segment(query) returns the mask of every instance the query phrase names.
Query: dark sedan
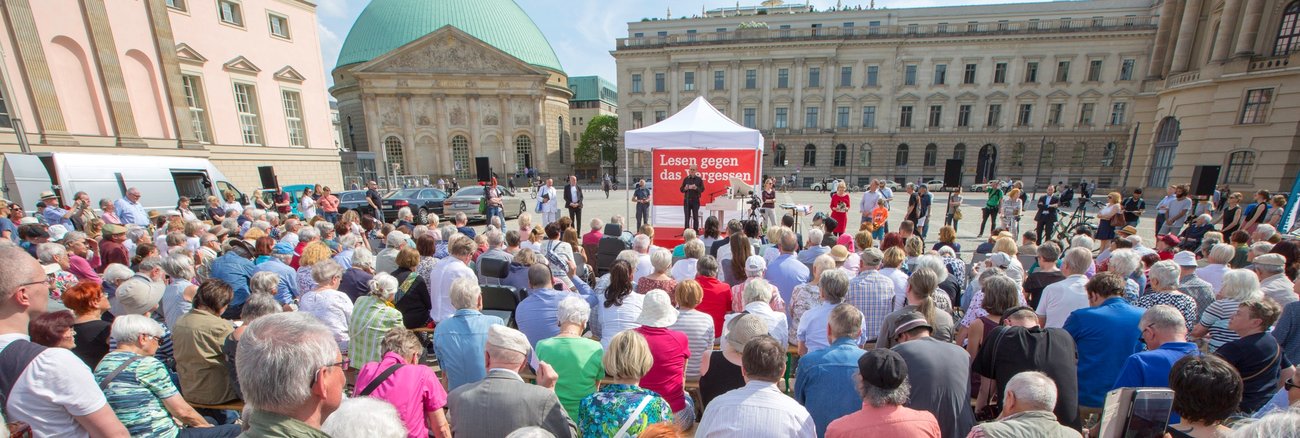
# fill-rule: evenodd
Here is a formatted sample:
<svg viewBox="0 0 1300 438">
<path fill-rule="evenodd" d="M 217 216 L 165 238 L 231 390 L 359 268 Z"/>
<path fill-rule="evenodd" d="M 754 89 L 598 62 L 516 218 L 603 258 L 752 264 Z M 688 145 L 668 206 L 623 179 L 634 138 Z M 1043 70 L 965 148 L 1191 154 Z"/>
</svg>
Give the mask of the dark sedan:
<svg viewBox="0 0 1300 438">
<path fill-rule="evenodd" d="M 446 192 L 435 188 L 409 188 L 395 191 L 387 195 L 383 200 L 384 218 L 385 222 L 391 222 L 397 219 L 397 213 L 401 208 L 409 207 L 414 215 L 418 224 L 423 224 L 428 213 L 435 213 L 441 216 L 443 212 L 443 205 L 448 196 Z"/>
<path fill-rule="evenodd" d="M 369 215 L 374 216 L 373 208 L 367 203 L 365 195 L 366 190 L 352 190 L 348 191 L 339 192 L 335 194 L 339 199 L 339 210 L 340 214 L 344 213 L 351 210 L 356 210 L 360 215 L 364 216 Z"/>
</svg>

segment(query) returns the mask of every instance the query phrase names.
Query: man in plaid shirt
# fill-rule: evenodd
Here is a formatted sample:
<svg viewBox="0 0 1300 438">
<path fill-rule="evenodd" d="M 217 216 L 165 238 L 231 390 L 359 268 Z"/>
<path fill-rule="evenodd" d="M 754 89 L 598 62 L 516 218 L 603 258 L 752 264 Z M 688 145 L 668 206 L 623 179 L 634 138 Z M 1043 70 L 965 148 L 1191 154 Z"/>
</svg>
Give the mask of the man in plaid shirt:
<svg viewBox="0 0 1300 438">
<path fill-rule="evenodd" d="M 879 332 L 886 316 L 893 311 L 894 285 L 893 281 L 878 271 L 883 259 L 883 254 L 878 248 L 867 248 L 860 254 L 861 266 L 859 274 L 850 281 L 849 289 L 845 301 L 857 308 L 864 314 L 864 333 L 870 334 Z M 868 339 L 867 343 L 875 343 L 875 339 Z"/>
</svg>

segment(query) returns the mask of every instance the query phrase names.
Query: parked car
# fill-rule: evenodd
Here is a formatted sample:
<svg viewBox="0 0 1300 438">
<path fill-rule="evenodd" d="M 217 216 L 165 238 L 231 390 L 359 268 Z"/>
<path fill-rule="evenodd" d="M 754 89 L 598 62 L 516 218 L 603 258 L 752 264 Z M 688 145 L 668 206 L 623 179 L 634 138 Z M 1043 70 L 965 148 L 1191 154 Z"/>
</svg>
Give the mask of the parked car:
<svg viewBox="0 0 1300 438">
<path fill-rule="evenodd" d="M 991 183 L 975 183 L 970 186 L 970 191 L 975 192 L 983 192 L 987 190 Z"/>
<path fill-rule="evenodd" d="M 444 202 L 448 197 L 447 193 L 437 188 L 407 188 L 394 191 L 385 196 L 382 201 L 384 212 L 384 222 L 391 222 L 397 219 L 397 212 L 404 207 L 409 207 L 414 215 L 418 224 L 423 224 L 428 213 L 435 213 L 441 217 L 444 213 Z"/>
<path fill-rule="evenodd" d="M 830 179 L 826 180 L 813 183 L 810 187 L 811 190 L 816 191 L 826 191 L 830 190 L 834 187 L 837 187 L 838 184 L 844 184 L 844 181 L 839 179 Z"/>
<path fill-rule="evenodd" d="M 374 209 L 367 203 L 365 195 L 366 190 L 352 190 L 334 193 L 339 199 L 339 213 L 341 214 L 351 210 L 357 210 L 358 213 L 363 216 L 369 215 L 374 216 Z"/>
<path fill-rule="evenodd" d="M 941 180 L 931 180 L 924 183 L 927 189 L 932 192 L 942 191 L 944 187 L 944 182 Z"/>
<path fill-rule="evenodd" d="M 886 187 L 892 191 L 900 191 L 905 188 L 900 184 L 895 181 L 890 180 L 886 180 L 884 183 Z"/>
<path fill-rule="evenodd" d="M 472 221 L 486 219 L 485 215 L 479 212 L 479 204 L 485 201 L 483 197 L 484 189 L 480 186 L 472 186 L 461 189 L 443 202 L 445 214 L 449 217 L 457 213 L 463 213 Z M 500 187 L 503 199 L 504 213 L 507 219 L 516 218 L 527 210 L 526 201 L 507 188 Z"/>
</svg>

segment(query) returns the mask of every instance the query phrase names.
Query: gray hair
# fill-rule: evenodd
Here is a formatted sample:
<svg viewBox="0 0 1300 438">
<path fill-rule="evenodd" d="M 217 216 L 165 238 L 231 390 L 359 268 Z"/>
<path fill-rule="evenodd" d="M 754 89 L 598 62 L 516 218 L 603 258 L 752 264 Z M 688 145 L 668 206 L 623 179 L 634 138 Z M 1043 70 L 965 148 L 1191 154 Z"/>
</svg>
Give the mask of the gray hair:
<svg viewBox="0 0 1300 438">
<path fill-rule="evenodd" d="M 755 279 L 746 283 L 744 287 L 742 301 L 745 304 L 757 302 L 768 303 L 772 298 L 773 293 L 771 284 L 763 279 Z"/>
<path fill-rule="evenodd" d="M 341 236 L 337 239 L 340 250 L 341 251 L 358 247 L 361 242 L 361 240 L 356 234 L 350 233 L 345 235 Z"/>
<path fill-rule="evenodd" d="M 1240 302 L 1256 300 L 1262 299 L 1263 297 L 1258 276 L 1253 272 L 1243 269 L 1232 269 L 1224 274 L 1222 280 L 1222 284 L 1219 295 L 1226 299 L 1230 299 Z"/>
<path fill-rule="evenodd" d="M 1230 244 L 1219 243 L 1211 247 L 1207 260 L 1209 264 L 1227 264 L 1235 256 L 1235 250 Z"/>
<path fill-rule="evenodd" d="M 1260 241 L 1250 245 L 1250 252 L 1257 256 L 1269 253 L 1274 248 L 1274 244 L 1264 241 Z"/>
<path fill-rule="evenodd" d="M 330 223 L 327 221 L 320 221 L 315 224 L 315 228 L 318 236 L 321 237 L 327 236 L 330 232 L 334 230 L 334 224 Z M 300 232 L 300 238 L 303 236 Z"/>
<path fill-rule="evenodd" d="M 1068 268 L 1071 274 L 1083 274 L 1092 265 L 1093 259 L 1091 249 L 1084 247 L 1072 247 L 1064 254 L 1062 266 Z"/>
<path fill-rule="evenodd" d="M 340 405 L 321 425 L 320 430 L 333 438 L 402 438 L 407 436 L 407 430 L 394 406 L 388 402 L 381 399 L 370 397 L 355 397 L 344 399 Z"/>
<path fill-rule="evenodd" d="M 332 259 L 325 259 L 311 266 L 311 273 L 313 281 L 319 284 L 327 283 L 336 277 L 340 277 L 343 272 L 342 266 Z"/>
<path fill-rule="evenodd" d="M 1091 251 L 1095 244 L 1094 240 L 1090 237 L 1086 235 L 1077 235 L 1071 238 L 1069 248 L 1083 248 L 1087 249 Z"/>
<path fill-rule="evenodd" d="M 252 227 L 258 228 L 265 232 L 270 230 L 271 225 L 268 221 L 262 220 L 258 220 L 253 222 Z M 265 211 L 261 211 L 263 215 L 265 215 Z"/>
<path fill-rule="evenodd" d="M 651 246 L 651 242 L 649 236 L 643 234 L 639 234 L 634 237 L 633 242 L 633 249 L 639 252 L 646 252 Z"/>
<path fill-rule="evenodd" d="M 825 234 L 825 233 L 821 228 L 817 227 L 813 227 L 808 230 L 805 241 L 805 247 L 820 246 Z"/>
<path fill-rule="evenodd" d="M 64 235 L 63 242 L 71 242 L 75 240 L 82 240 L 87 239 L 88 236 L 83 232 L 79 231 L 69 231 Z"/>
<path fill-rule="evenodd" d="M 1181 274 L 1181 268 L 1174 262 L 1170 260 L 1165 260 L 1154 263 L 1148 271 L 1148 277 L 1152 280 L 1157 281 L 1163 286 L 1171 289 L 1175 289 L 1179 286 L 1179 282 Z"/>
<path fill-rule="evenodd" d="M 697 275 L 708 277 L 716 277 L 720 266 L 716 258 L 712 256 L 706 255 L 698 260 L 696 267 L 697 271 Z"/>
<path fill-rule="evenodd" d="M 499 230 L 490 230 L 485 233 L 489 248 L 499 248 L 505 244 L 504 234 Z"/>
<path fill-rule="evenodd" d="M 705 254 L 705 248 L 703 242 L 697 238 L 684 243 L 684 250 L 685 258 L 690 259 L 697 259 Z"/>
<path fill-rule="evenodd" d="M 1291 437 L 1300 435 L 1300 408 L 1292 407 L 1285 410 L 1276 410 L 1256 420 L 1242 420 L 1237 427 L 1226 435 L 1230 438 L 1281 437 Z"/>
<path fill-rule="evenodd" d="M 842 302 L 848 291 L 849 279 L 847 273 L 839 269 L 831 269 L 821 273 L 819 281 L 819 291 L 826 301 L 832 304 L 838 304 Z"/>
<path fill-rule="evenodd" d="M 388 233 L 384 240 L 386 247 L 392 248 L 396 248 L 405 244 L 407 236 L 403 233 L 395 231 Z"/>
<path fill-rule="evenodd" d="M 1141 263 L 1140 258 L 1136 252 L 1130 249 L 1119 249 L 1112 252 L 1110 258 L 1109 263 L 1110 271 L 1116 273 L 1122 277 L 1126 278 L 1138 269 Z"/>
<path fill-rule="evenodd" d="M 40 262 L 44 264 L 55 263 L 55 258 L 67 255 L 67 249 L 62 245 L 54 243 L 42 243 L 37 246 L 37 257 Z"/>
<path fill-rule="evenodd" d="M 310 399 L 313 381 L 322 368 L 338 360 L 339 350 L 331 330 L 312 315 L 304 312 L 287 312 L 269 315 L 259 318 L 248 325 L 239 342 L 236 357 L 237 378 L 243 389 L 244 401 L 258 409 L 285 414 L 294 411 Z"/>
<path fill-rule="evenodd" d="M 1034 410 L 1043 411 L 1052 411 L 1056 405 L 1057 391 L 1055 382 L 1044 373 L 1036 371 L 1027 371 L 1016 374 L 1008 382 L 1004 391 L 1008 394 L 1014 394 L 1018 404 L 1022 404 Z"/>
<path fill-rule="evenodd" d="M 429 232 L 429 227 L 426 225 L 417 225 L 412 228 L 410 236 L 412 240 L 418 240 L 422 236 Z"/>
<path fill-rule="evenodd" d="M 250 294 L 241 309 L 240 317 L 245 325 L 260 317 L 281 312 L 282 306 L 272 295 L 262 294 Z"/>
<path fill-rule="evenodd" d="M 143 273 L 152 271 L 156 269 L 163 269 L 163 265 L 164 263 L 161 257 L 157 256 L 143 258 L 137 265 L 137 272 Z"/>
<path fill-rule="evenodd" d="M 904 377 L 902 384 L 895 388 L 886 390 L 870 384 L 862 380 L 859 373 L 855 378 L 862 399 L 874 407 L 899 406 L 906 404 L 910 398 L 910 389 L 911 391 L 910 379 Z"/>
<path fill-rule="evenodd" d="M 941 257 L 927 254 L 917 257 L 914 263 L 913 272 L 920 269 L 928 269 L 936 274 L 936 284 L 944 282 L 949 275 L 948 271 Z"/>
<path fill-rule="evenodd" d="M 555 435 L 543 428 L 535 426 L 530 426 L 515 430 L 505 437 L 508 438 L 555 438 Z"/>
<path fill-rule="evenodd" d="M 351 259 L 352 267 L 356 268 L 360 267 L 373 269 L 377 258 L 374 255 L 369 249 L 363 247 L 359 247 L 355 249 Z"/>
<path fill-rule="evenodd" d="M 455 223 L 458 224 L 463 223 L 467 223 L 468 219 L 467 215 L 463 212 L 457 212 L 455 215 Z"/>
<path fill-rule="evenodd" d="M 1270 239 L 1277 233 L 1277 229 L 1273 226 L 1269 224 L 1258 224 L 1256 230 L 1251 237 L 1258 236 L 1257 240 L 1266 240 Z"/>
<path fill-rule="evenodd" d="M 1183 334 L 1187 333 L 1187 321 L 1180 311 L 1173 307 L 1165 304 L 1160 304 L 1147 309 L 1143 314 L 1140 320 L 1140 326 L 1164 331 L 1167 330 Z"/>
<path fill-rule="evenodd" d="M 163 327 L 156 321 L 149 317 L 141 315 L 128 314 L 126 315 L 120 315 L 115 318 L 112 324 L 110 335 L 115 342 L 119 345 L 139 346 L 138 340 L 140 335 L 148 335 L 160 338 L 165 334 Z"/>
<path fill-rule="evenodd" d="M 397 215 L 399 219 L 413 218 L 413 215 L 409 207 L 403 207 L 398 210 Z"/>
<path fill-rule="evenodd" d="M 583 326 L 589 321 L 590 313 L 590 308 L 586 301 L 576 296 L 571 296 L 561 301 L 557 307 L 557 317 L 560 324 L 567 323 L 571 323 Z"/>
<path fill-rule="evenodd" d="M 638 265 L 639 259 L 640 254 L 633 250 L 623 250 L 618 253 L 616 257 L 615 262 L 620 260 L 628 262 L 634 269 Z M 657 251 L 660 252 L 667 252 L 665 251 Z"/>
<path fill-rule="evenodd" d="M 113 263 L 106 267 L 101 277 L 104 281 L 110 284 L 126 280 L 134 276 L 135 274 L 130 268 L 123 264 Z"/>
<path fill-rule="evenodd" d="M 165 273 L 169 276 L 176 279 L 191 279 L 195 277 L 195 268 L 193 258 L 184 254 L 172 254 L 163 261 L 163 268 Z"/>
<path fill-rule="evenodd" d="M 938 249 L 937 253 L 942 257 L 948 258 L 949 257 L 956 257 L 955 251 L 949 246 L 943 246 Z"/>
<path fill-rule="evenodd" d="M 477 307 L 482 294 L 482 290 L 477 281 L 467 278 L 461 278 L 453 281 L 449 295 L 451 303 L 457 310 L 466 309 L 473 309 Z"/>
<path fill-rule="evenodd" d="M 779 245 L 782 252 L 792 253 L 797 250 L 798 246 L 797 237 L 793 231 L 788 228 L 782 227 L 778 232 L 780 236 Z"/>
<path fill-rule="evenodd" d="M 398 288 L 398 282 L 396 278 L 385 272 L 379 272 L 374 275 L 368 283 L 369 294 L 387 301 L 393 300 Z"/>
<path fill-rule="evenodd" d="M 278 290 L 278 286 L 281 279 L 277 273 L 269 271 L 262 271 L 254 274 L 249 281 L 249 288 L 252 294 L 263 294 L 275 296 Z"/>
<path fill-rule="evenodd" d="M 590 229 L 593 230 L 600 230 L 603 226 L 603 222 L 598 218 L 593 218 L 590 222 Z"/>
<path fill-rule="evenodd" d="M 650 255 L 650 260 L 655 273 L 663 273 L 668 271 L 672 265 L 672 255 L 670 251 L 663 250 L 659 251 L 653 251 Z"/>
</svg>

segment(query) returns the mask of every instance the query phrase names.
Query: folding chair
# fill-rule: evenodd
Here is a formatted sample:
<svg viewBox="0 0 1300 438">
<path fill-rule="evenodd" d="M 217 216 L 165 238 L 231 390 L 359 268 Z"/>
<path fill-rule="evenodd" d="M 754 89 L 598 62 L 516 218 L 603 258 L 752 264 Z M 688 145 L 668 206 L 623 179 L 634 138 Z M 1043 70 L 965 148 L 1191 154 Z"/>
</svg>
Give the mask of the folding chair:
<svg viewBox="0 0 1300 438">
<path fill-rule="evenodd" d="M 518 291 L 514 286 L 500 285 L 481 285 L 483 305 L 482 313 L 500 317 L 505 321 L 509 327 L 515 328 L 514 313 L 521 299 Z"/>
</svg>

